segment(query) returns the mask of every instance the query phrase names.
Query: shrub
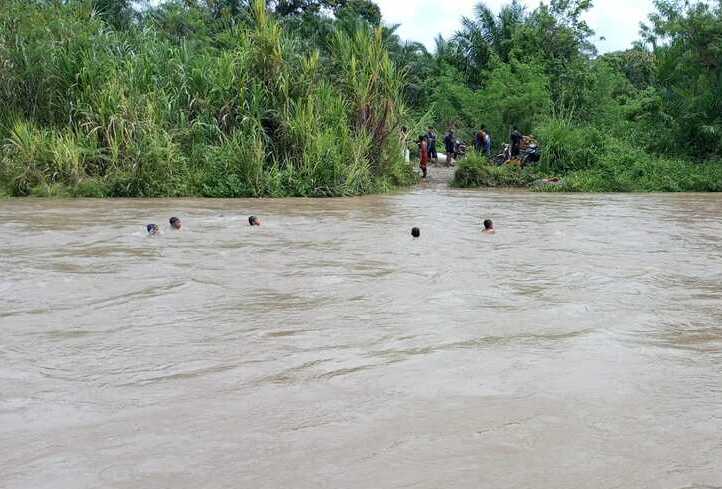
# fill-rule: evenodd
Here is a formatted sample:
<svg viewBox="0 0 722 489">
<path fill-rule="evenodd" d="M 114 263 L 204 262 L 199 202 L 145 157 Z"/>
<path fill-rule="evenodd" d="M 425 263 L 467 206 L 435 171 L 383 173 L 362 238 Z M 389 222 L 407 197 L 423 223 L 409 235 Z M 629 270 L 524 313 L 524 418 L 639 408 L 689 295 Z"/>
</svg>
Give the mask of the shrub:
<svg viewBox="0 0 722 489">
<path fill-rule="evenodd" d="M 677 160 L 653 158 L 640 151 L 630 149 L 626 156 L 615 160 L 612 154 L 607 155 L 610 159 L 594 169 L 571 172 L 564 177 L 562 186 L 553 190 L 560 190 L 574 192 L 687 192 L 722 191 L 722 162 L 693 163 Z"/>
<path fill-rule="evenodd" d="M 596 166 L 603 158 L 605 150 L 606 139 L 604 135 L 599 129 L 588 126 L 578 126 L 566 119 L 553 118 L 545 121 L 537 126 L 536 135 L 543 149 L 541 165 L 544 172 L 551 174 L 565 173 L 571 171 L 586 169 Z"/>
<path fill-rule="evenodd" d="M 461 188 L 486 187 L 527 187 L 538 178 L 532 169 L 515 166 L 506 165 L 498 166 L 489 164 L 486 156 L 473 152 L 459 162 L 451 185 Z"/>
<path fill-rule="evenodd" d="M 85 179 L 79 182 L 73 187 L 71 188 L 70 192 L 73 197 L 94 198 L 104 198 L 110 196 L 110 190 L 106 182 L 101 179 L 95 178 L 88 179 Z"/>
</svg>

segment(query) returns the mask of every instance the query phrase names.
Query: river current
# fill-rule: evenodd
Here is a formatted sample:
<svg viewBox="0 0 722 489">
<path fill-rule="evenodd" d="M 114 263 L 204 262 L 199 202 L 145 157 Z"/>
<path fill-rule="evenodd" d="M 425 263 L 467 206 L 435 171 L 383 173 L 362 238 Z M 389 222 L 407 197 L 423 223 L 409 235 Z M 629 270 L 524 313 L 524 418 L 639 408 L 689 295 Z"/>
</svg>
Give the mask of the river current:
<svg viewBox="0 0 722 489">
<path fill-rule="evenodd" d="M 565 195 L 502 191 L 460 191 L 433 184 L 398 194 L 330 200 L 0 200 L 0 487 L 7 489 L 124 488 L 372 489 L 389 488 L 640 488 L 673 489 L 722 487 L 722 195 Z M 499 230 L 494 237 L 479 233 L 482 219 L 493 218 Z M 170 232 L 167 218 L 177 215 L 185 222 L 183 232 Z M 144 227 L 152 221 L 161 225 L 161 236 L 147 237 Z M 265 221 L 261 228 L 247 226 L 251 213 Z M 421 227 L 421 239 L 411 239 L 410 227 Z"/>
</svg>

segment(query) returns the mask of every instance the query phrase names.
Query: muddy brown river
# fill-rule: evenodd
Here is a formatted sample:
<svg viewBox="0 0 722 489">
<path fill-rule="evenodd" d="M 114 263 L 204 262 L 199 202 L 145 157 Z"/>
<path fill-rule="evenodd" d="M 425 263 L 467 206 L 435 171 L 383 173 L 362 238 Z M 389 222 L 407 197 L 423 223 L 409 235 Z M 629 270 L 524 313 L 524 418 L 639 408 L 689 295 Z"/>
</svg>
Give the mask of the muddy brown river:
<svg viewBox="0 0 722 489">
<path fill-rule="evenodd" d="M 497 191 L 459 191 L 432 184 L 399 194 L 337 200 L 126 200 L 114 201 L 0 200 L 0 486 L 4 489 L 63 489 L 67 488 L 170 489 L 227 488 L 255 489 L 516 488 L 532 489 L 627 488 L 680 489 L 722 487 L 722 195 L 560 195 Z M 487 237 L 478 231 L 484 217 L 494 218 L 499 234 Z M 168 217 L 179 215 L 187 228 L 178 234 L 168 230 Z M 160 223 L 163 235 L 146 237 L 145 223 Z M 263 228 L 248 227 L 250 213 L 263 218 Z M 421 227 L 421 240 L 410 238 L 411 226 Z"/>
</svg>

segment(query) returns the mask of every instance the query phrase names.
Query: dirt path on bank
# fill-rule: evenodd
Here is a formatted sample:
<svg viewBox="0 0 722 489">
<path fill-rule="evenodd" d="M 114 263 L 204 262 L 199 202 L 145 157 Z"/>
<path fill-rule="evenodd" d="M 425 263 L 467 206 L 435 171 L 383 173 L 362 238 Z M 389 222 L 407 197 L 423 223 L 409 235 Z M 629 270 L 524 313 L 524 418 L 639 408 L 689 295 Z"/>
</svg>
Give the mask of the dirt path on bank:
<svg viewBox="0 0 722 489">
<path fill-rule="evenodd" d="M 443 164 L 435 165 L 431 164 L 428 169 L 428 176 L 426 180 L 421 180 L 419 185 L 422 186 L 433 187 L 437 188 L 440 187 L 445 188 L 449 186 L 449 183 L 453 178 L 456 167 L 447 167 Z"/>
</svg>

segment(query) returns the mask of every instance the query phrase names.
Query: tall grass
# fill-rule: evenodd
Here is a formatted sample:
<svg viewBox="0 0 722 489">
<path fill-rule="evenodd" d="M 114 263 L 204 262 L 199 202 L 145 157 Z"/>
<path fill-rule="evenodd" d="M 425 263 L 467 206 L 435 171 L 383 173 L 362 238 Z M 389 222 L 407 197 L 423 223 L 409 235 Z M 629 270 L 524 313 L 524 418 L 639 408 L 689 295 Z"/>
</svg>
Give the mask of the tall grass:
<svg viewBox="0 0 722 489">
<path fill-rule="evenodd" d="M 167 196 L 200 195 L 215 197 L 262 196 L 330 196 L 359 194 L 411 182 L 413 173 L 403 161 L 399 138 L 395 136 L 407 111 L 400 99 L 405 75 L 396 69 L 384 47 L 380 32 L 361 25 L 352 33 L 338 32 L 331 43 L 334 63 L 323 63 L 318 52 L 304 52 L 266 10 L 264 0 L 253 0 L 249 23 L 224 24 L 209 18 L 204 11 L 184 3 L 163 5 L 149 14 L 140 25 L 116 32 L 94 13 L 88 1 L 32 3 L 10 0 L 0 13 L 0 186 L 13 195 L 52 194 L 47 188 L 62 188 L 70 195 L 109 196 Z"/>
<path fill-rule="evenodd" d="M 651 155 L 642 148 L 617 135 L 606 134 L 596 128 L 576 124 L 565 118 L 547 120 L 537 126 L 536 131 L 544 151 L 541 164 L 523 169 L 511 166 L 490 166 L 482 155 L 473 154 L 458 165 L 453 184 L 459 187 L 530 187 L 535 191 L 569 192 L 722 192 L 722 162 L 693 162 Z M 544 178 L 557 177 L 559 181 L 553 184 L 543 184 Z"/>
<path fill-rule="evenodd" d="M 674 192 L 697 191 L 722 191 L 722 162 L 694 162 L 651 155 L 639 144 L 635 144 L 632 136 L 628 139 L 619 135 L 607 134 L 596 128 L 574 124 L 566 120 L 548 120 L 537 129 L 544 148 L 544 155 L 539 170 L 546 175 L 563 177 L 560 185 L 540 187 L 540 190 L 582 192 Z"/>
</svg>

